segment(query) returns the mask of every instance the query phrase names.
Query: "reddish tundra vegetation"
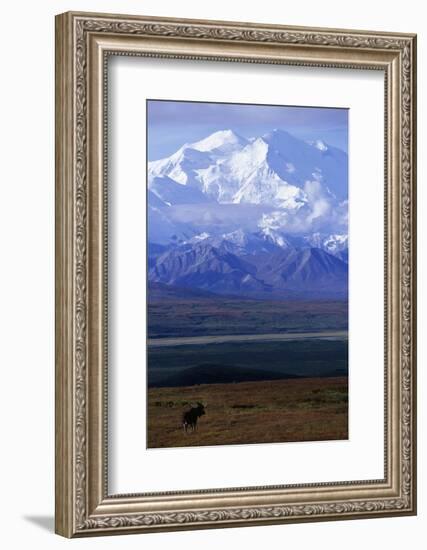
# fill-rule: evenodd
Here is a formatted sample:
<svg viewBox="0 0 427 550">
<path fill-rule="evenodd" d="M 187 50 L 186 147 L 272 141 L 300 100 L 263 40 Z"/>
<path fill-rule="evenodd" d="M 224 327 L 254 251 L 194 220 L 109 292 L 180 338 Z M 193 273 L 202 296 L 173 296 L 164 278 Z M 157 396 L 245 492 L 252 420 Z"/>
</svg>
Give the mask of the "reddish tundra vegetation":
<svg viewBox="0 0 427 550">
<path fill-rule="evenodd" d="M 236 444 L 334 440 L 348 439 L 348 378 L 344 377 L 312 378 L 221 384 L 209 384 L 181 387 L 149 388 L 148 393 L 148 424 L 147 435 L 149 448 Z M 196 431 L 184 431 L 182 423 L 183 414 L 198 402 L 206 405 L 205 414 L 198 419 Z"/>
</svg>

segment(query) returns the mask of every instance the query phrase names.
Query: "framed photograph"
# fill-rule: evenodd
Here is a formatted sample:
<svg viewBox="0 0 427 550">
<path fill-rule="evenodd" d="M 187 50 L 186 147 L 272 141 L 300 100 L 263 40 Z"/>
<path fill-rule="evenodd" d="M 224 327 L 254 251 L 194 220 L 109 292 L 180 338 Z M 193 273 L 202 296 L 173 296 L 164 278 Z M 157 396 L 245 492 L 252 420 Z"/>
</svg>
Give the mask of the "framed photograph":
<svg viewBox="0 0 427 550">
<path fill-rule="evenodd" d="M 416 334 L 415 131 L 416 109 L 416 36 L 409 34 L 340 30 L 68 12 L 56 17 L 56 533 L 68 537 L 406 515 L 416 514 Z"/>
</svg>

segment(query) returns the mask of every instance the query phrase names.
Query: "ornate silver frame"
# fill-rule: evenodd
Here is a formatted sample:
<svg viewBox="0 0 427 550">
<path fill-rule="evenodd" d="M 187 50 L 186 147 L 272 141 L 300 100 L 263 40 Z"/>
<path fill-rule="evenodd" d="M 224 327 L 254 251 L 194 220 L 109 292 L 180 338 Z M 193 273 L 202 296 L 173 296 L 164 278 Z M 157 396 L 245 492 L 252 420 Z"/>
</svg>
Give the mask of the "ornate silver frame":
<svg viewBox="0 0 427 550">
<path fill-rule="evenodd" d="M 416 270 L 415 255 L 416 247 L 415 186 L 416 164 L 416 35 L 291 27 L 225 22 L 188 20 L 85 13 L 66 13 L 56 17 L 56 513 L 56 532 L 66 537 L 310 521 L 416 514 L 416 371 Z M 108 495 L 106 472 L 106 319 L 105 180 L 106 59 L 108 55 L 131 55 L 254 63 L 291 64 L 306 66 L 361 68 L 385 71 L 386 250 L 386 414 L 385 477 L 381 480 L 284 486 L 124 495 Z"/>
</svg>

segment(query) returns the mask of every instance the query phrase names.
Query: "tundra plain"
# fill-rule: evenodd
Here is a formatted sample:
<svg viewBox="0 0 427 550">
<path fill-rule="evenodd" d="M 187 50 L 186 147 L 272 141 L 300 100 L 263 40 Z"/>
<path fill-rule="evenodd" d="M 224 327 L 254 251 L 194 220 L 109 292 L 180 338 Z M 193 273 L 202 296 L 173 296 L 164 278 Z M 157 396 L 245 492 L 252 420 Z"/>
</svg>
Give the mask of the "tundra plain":
<svg viewBox="0 0 427 550">
<path fill-rule="evenodd" d="M 179 387 L 156 387 L 148 389 L 148 417 L 147 444 L 148 448 L 267 443 L 310 441 L 343 440 L 348 439 L 348 380 L 346 376 L 340 377 L 294 379 L 216 384 L 207 384 Z M 199 419 L 197 431 L 185 434 L 182 427 L 182 415 L 191 403 L 202 402 L 207 404 L 205 415 Z"/>
</svg>

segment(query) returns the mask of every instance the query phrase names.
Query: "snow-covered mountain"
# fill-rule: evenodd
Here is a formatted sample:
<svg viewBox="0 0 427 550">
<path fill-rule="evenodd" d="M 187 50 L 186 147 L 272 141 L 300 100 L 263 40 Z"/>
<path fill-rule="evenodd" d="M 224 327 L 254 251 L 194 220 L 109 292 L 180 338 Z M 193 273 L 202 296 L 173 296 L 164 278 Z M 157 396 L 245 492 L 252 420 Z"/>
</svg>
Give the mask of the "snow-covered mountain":
<svg viewBox="0 0 427 550">
<path fill-rule="evenodd" d="M 195 236 L 185 243 L 193 245 L 202 242 L 207 243 L 217 247 L 227 247 L 231 252 L 243 255 L 276 252 L 281 249 L 290 249 L 295 247 L 284 237 L 280 235 L 276 236 L 259 230 L 255 233 L 246 232 L 241 229 L 237 230 L 219 235 L 211 235 L 205 232 Z"/>
<path fill-rule="evenodd" d="M 345 234 L 347 223 L 347 157 L 346 153 L 319 140 L 311 143 L 298 139 L 285 131 L 278 129 L 262 136 L 246 139 L 229 130 L 216 132 L 197 142 L 184 145 L 170 157 L 148 163 L 148 202 L 153 223 L 149 225 L 150 240 L 158 242 L 159 238 L 150 228 L 163 224 L 164 217 L 173 226 L 172 233 L 179 236 L 182 231 L 195 235 L 210 229 L 210 219 L 214 219 L 217 225 L 227 225 L 227 230 L 249 229 L 243 226 L 241 218 L 233 227 L 233 220 L 237 205 L 247 210 L 252 232 L 255 224 L 266 234 L 270 233 L 274 239 L 277 234 L 309 234 L 317 232 Z M 215 229 L 222 232 L 223 226 Z M 224 220 L 226 212 L 231 214 Z M 221 205 L 228 205 L 227 211 Z"/>
<path fill-rule="evenodd" d="M 329 146 L 307 143 L 294 137 L 286 131 L 276 130 L 249 141 L 237 135 L 231 130 L 217 132 L 198 142 L 184 145 L 169 158 L 151 162 L 148 167 L 149 181 L 149 189 L 153 184 L 153 178 L 166 176 L 180 184 L 191 188 L 220 203 L 247 203 L 268 205 L 283 208 L 297 209 L 309 201 L 310 189 L 306 189 L 308 182 L 318 182 L 325 195 L 338 200 L 344 200 L 347 196 L 347 155 L 338 149 Z"/>
<path fill-rule="evenodd" d="M 148 163 L 148 200 L 149 278 L 151 282 L 222 293 L 263 295 L 290 292 L 344 295 L 347 289 L 348 253 L 347 222 L 348 212 L 347 189 L 348 185 L 346 153 L 319 140 L 307 143 L 282 130 L 275 130 L 265 135 L 246 139 L 229 130 L 216 132 L 197 142 L 184 145 L 170 157 Z"/>
</svg>

